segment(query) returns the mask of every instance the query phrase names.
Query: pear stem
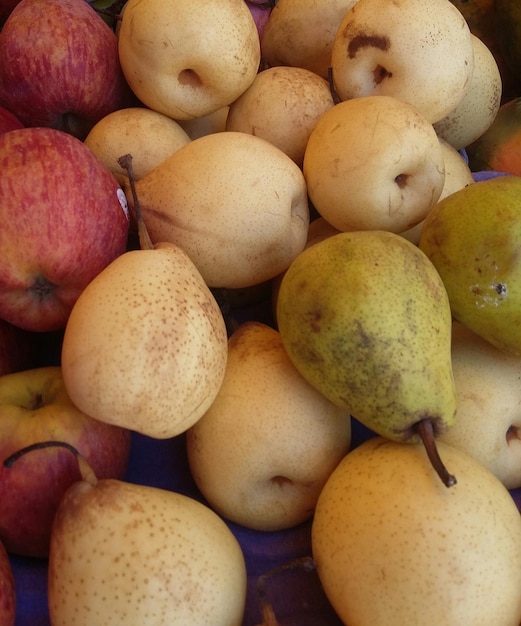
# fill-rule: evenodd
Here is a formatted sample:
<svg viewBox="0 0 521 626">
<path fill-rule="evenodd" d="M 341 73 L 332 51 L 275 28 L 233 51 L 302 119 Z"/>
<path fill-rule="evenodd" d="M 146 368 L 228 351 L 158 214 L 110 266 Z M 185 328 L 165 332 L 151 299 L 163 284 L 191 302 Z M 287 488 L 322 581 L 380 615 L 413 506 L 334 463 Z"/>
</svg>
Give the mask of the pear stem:
<svg viewBox="0 0 521 626">
<path fill-rule="evenodd" d="M 334 82 L 333 73 L 333 69 L 332 67 L 328 67 L 328 82 L 330 91 L 333 101 L 335 105 L 340 103 L 342 101 L 341 100 L 335 87 Z"/>
<path fill-rule="evenodd" d="M 97 484 L 97 477 L 87 461 L 74 446 L 64 441 L 49 440 L 46 441 L 34 443 L 20 449 L 4 460 L 3 465 L 7 468 L 11 468 L 17 460 L 29 453 L 36 450 L 40 450 L 52 447 L 61 447 L 67 449 L 76 457 L 81 475 L 83 480 L 93 485 Z"/>
<path fill-rule="evenodd" d="M 132 162 L 132 155 L 128 154 L 118 157 L 118 162 L 127 172 L 133 200 L 132 207 L 135 220 L 137 225 L 140 248 L 143 250 L 149 250 L 155 247 L 150 237 L 144 221 L 138 196 L 136 188 L 135 179 Z"/>
<path fill-rule="evenodd" d="M 416 426 L 416 431 L 421 439 L 432 466 L 446 487 L 453 487 L 457 482 L 456 477 L 448 472 L 439 454 L 435 439 L 433 424 L 431 419 L 426 418 L 419 421 Z"/>
</svg>

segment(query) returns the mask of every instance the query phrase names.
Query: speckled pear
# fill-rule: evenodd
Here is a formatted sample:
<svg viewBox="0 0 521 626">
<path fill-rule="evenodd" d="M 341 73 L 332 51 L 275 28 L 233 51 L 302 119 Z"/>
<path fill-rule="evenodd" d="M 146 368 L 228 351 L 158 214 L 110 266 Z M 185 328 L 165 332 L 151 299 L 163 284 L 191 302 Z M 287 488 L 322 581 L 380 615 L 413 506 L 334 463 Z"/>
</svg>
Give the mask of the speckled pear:
<svg viewBox="0 0 521 626">
<path fill-rule="evenodd" d="M 74 484 L 63 498 L 54 521 L 49 559 L 49 580 L 48 593 L 50 617 L 53 626 L 203 626 L 241 626 L 244 611 L 246 592 L 246 570 L 241 548 L 231 531 L 222 519 L 204 504 L 180 493 L 114 480 L 105 479 L 93 484 L 84 480 Z"/>
<path fill-rule="evenodd" d="M 218 304 L 188 255 L 176 244 L 160 243 L 153 249 L 131 250 L 120 256 L 92 281 L 82 293 L 71 313 L 64 335 L 62 350 L 62 371 L 66 388 L 73 402 L 88 415 L 105 422 L 119 425 L 155 438 L 169 438 L 179 434 L 195 423 L 211 404 L 223 380 L 227 357 L 227 334 L 224 319 Z"/>
<path fill-rule="evenodd" d="M 425 220 L 419 242 L 420 249 L 428 256 L 443 280 L 448 294 L 453 317 L 501 350 L 505 350 L 521 356 L 521 257 L 519 253 L 521 238 L 521 178 L 514 176 L 500 176 L 472 184 L 443 199 L 434 207 Z"/>
<path fill-rule="evenodd" d="M 454 383 L 451 364 L 451 314 L 445 288 L 434 266 L 417 247 L 401 236 L 382 231 L 356 231 L 336 234 L 304 250 L 290 266 L 281 282 L 277 302 L 277 321 L 282 340 L 294 364 L 305 378 L 331 400 L 350 411 L 352 415 L 376 432 L 393 440 L 417 440 L 417 425 L 430 422 L 435 434 L 453 423 L 456 407 Z"/>
<path fill-rule="evenodd" d="M 322 585 L 343 623 L 356 626 L 518 626 L 521 620 L 521 517 L 513 499 L 502 483 L 484 466 L 465 453 L 446 444 L 439 443 L 439 452 L 459 478 L 457 485 L 447 491 L 436 479 L 421 446 L 394 442 L 377 437 L 363 443 L 347 455 L 330 476 L 318 500 L 312 530 L 312 551 Z"/>
</svg>

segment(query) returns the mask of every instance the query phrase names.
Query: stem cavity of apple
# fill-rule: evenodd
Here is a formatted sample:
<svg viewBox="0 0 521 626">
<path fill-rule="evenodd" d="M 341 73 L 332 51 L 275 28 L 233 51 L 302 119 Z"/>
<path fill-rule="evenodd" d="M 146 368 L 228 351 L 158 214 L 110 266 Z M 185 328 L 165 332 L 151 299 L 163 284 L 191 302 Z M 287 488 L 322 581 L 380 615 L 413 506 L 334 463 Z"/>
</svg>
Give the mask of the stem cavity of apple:
<svg viewBox="0 0 521 626">
<path fill-rule="evenodd" d="M 17 460 L 29 453 L 35 451 L 55 447 L 59 447 L 64 448 L 72 453 L 76 457 L 82 479 L 83 480 L 94 486 L 97 482 L 97 478 L 94 473 L 88 462 L 73 445 L 63 441 L 55 440 L 46 440 L 48 441 L 37 442 L 24 447 L 12 454 L 2 462 L 5 468 L 11 468 Z"/>
<path fill-rule="evenodd" d="M 432 466 L 440 478 L 444 485 L 448 488 L 457 484 L 457 480 L 455 476 L 449 473 L 440 456 L 436 444 L 433 424 L 431 419 L 426 418 L 421 420 L 416 424 L 415 429 L 423 444 L 430 462 Z"/>
</svg>

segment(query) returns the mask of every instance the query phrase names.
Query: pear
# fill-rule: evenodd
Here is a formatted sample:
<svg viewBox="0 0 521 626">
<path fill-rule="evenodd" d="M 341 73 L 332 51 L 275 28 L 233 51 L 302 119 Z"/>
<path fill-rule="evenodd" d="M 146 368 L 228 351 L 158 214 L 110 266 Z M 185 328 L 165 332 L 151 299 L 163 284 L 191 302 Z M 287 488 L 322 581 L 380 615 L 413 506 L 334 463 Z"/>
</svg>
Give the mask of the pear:
<svg viewBox="0 0 521 626">
<path fill-rule="evenodd" d="M 499 46 L 506 63 L 515 76 L 519 76 L 519 68 L 521 64 L 521 6 L 518 0 L 494 0 L 494 11 L 499 35 Z"/>
<path fill-rule="evenodd" d="M 184 145 L 146 176 L 136 181 L 136 188 L 147 229 L 153 242 L 172 242 L 182 247 L 191 258 L 208 285 L 213 288 L 240 289 L 257 285 L 272 278 L 286 269 L 305 244 L 309 220 L 309 208 L 306 184 L 302 171 L 288 155 L 268 141 L 254 135 L 236 131 L 228 131 L 201 136 Z M 134 202 L 126 189 L 130 206 Z"/>
<path fill-rule="evenodd" d="M 180 246 L 167 242 L 151 243 L 142 216 L 137 195 L 133 207 L 136 212 L 141 249 L 130 250 L 118 257 L 86 287 L 74 306 L 65 329 L 62 345 L 61 362 L 64 383 L 72 402 L 87 414 L 103 422 L 122 426 L 155 438 L 170 438 L 183 432 L 199 419 L 212 403 L 222 383 L 227 359 L 227 331 L 224 318 L 217 301 L 189 256 Z M 135 191 L 130 159 L 128 171 Z"/>
<path fill-rule="evenodd" d="M 521 259 L 519 253 L 521 237 L 521 178 L 510 176 L 501 176 L 472 184 L 443 199 L 431 210 L 424 223 L 418 246 L 429 258 L 440 274 L 447 291 L 453 317 L 498 348 L 521 355 Z"/>
<path fill-rule="evenodd" d="M 48 598 L 50 618 L 53 626 L 194 626 L 241 626 L 246 595 L 246 568 L 240 545 L 225 522 L 204 504 L 186 495 L 158 488 L 111 479 L 96 480 L 91 475 L 71 485 L 60 503 L 52 527 L 48 577 Z"/>
<path fill-rule="evenodd" d="M 268 325 L 253 320 L 242 324 L 231 334 L 225 379 L 215 400 L 203 417 L 187 431 L 187 449 L 190 468 L 196 482 L 207 501 L 220 515 L 245 527 L 268 531 L 294 527 L 311 517 L 319 493 L 330 473 L 350 448 L 351 422 L 349 414 L 328 400 L 299 374 L 286 354 L 279 333 Z"/>
<path fill-rule="evenodd" d="M 457 397 L 457 409 L 455 424 L 440 436 L 439 440 L 460 449 L 471 455 L 498 477 L 509 490 L 521 487 L 521 416 L 519 409 L 521 402 L 521 357 L 500 350 L 460 323 L 454 321 L 452 336 L 452 361 Z"/>
<path fill-rule="evenodd" d="M 301 374 L 333 402 L 349 410 L 352 415 L 378 434 L 398 441 L 418 441 L 426 426 L 435 435 L 453 423 L 456 408 L 455 391 L 451 363 L 451 315 L 446 291 L 440 277 L 429 259 L 413 244 L 399 235 L 384 231 L 357 231 L 330 236 L 304 250 L 289 267 L 280 284 L 276 312 L 279 331 L 288 354 Z M 444 476 L 443 481 L 450 485 L 454 477 Z"/>
<path fill-rule="evenodd" d="M 521 619 L 521 517 L 513 499 L 505 487 L 489 470 L 463 451 L 439 442 L 440 452 L 458 475 L 458 484 L 449 490 L 433 479 L 432 470 L 422 447 L 376 437 L 368 440 L 349 453 L 330 476 L 318 500 L 312 528 L 312 552 L 323 587 L 337 613 L 345 624 L 360 626 L 519 626 Z"/>
<path fill-rule="evenodd" d="M 84 142 L 113 173 L 120 182 L 126 182 L 126 170 L 119 164 L 118 160 L 121 155 L 129 153 L 133 155 L 133 164 L 135 179 L 141 178 L 152 170 L 180 147 L 190 141 L 190 137 L 178 122 L 162 114 L 145 107 L 130 107 L 117 110 L 105 116 L 92 127 Z"/>
</svg>

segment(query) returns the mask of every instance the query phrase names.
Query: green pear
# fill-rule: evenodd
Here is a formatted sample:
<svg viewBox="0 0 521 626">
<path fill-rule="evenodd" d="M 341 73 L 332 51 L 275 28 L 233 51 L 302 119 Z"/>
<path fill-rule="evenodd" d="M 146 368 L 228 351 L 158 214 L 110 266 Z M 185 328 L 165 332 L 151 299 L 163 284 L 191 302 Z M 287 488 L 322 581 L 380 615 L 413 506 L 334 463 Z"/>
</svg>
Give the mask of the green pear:
<svg viewBox="0 0 521 626">
<path fill-rule="evenodd" d="M 71 486 L 60 503 L 52 528 L 48 576 L 48 599 L 51 624 L 57 626 L 241 626 L 246 594 L 246 572 L 243 554 L 239 544 L 229 528 L 220 517 L 205 505 L 185 495 L 157 488 L 110 479 L 96 481 L 82 480 Z"/>
<path fill-rule="evenodd" d="M 394 442 L 377 437 L 365 442 L 349 453 L 330 476 L 318 500 L 312 528 L 312 551 L 322 586 L 343 623 L 358 626 L 519 626 L 521 619 L 521 517 L 513 499 L 503 484 L 486 468 L 466 453 L 439 441 L 439 450 L 458 476 L 458 484 L 448 491 L 434 477 L 422 446 Z"/>
<path fill-rule="evenodd" d="M 507 350 L 521 355 L 521 259 L 519 252 L 521 237 L 521 178 L 512 176 L 500 176 L 470 185 L 441 200 L 429 213 L 424 223 L 419 243 L 420 249 L 426 254 L 437 269 L 446 287 L 453 317 L 500 349 Z"/>
<path fill-rule="evenodd" d="M 355 231 L 331 236 L 304 250 L 295 260 L 284 275 L 279 288 L 276 314 L 281 338 L 290 357 L 301 374 L 333 402 L 349 410 L 354 417 L 379 434 L 400 441 L 418 441 L 418 431 L 429 423 L 437 434 L 453 422 L 456 406 L 451 363 L 451 315 L 446 291 L 440 277 L 432 264 L 419 248 L 399 235 L 384 231 Z"/>
</svg>

